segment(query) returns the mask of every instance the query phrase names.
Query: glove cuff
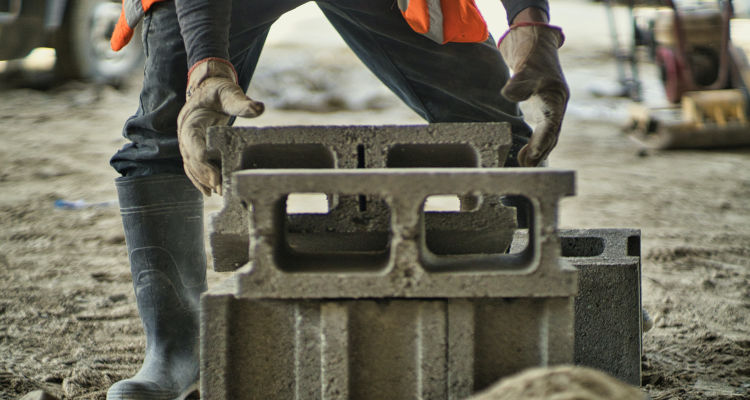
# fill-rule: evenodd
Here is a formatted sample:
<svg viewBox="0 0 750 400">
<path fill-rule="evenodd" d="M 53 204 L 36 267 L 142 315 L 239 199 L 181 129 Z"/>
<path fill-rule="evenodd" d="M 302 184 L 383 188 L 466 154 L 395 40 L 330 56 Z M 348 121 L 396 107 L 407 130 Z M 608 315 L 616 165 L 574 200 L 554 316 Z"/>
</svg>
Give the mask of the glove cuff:
<svg viewBox="0 0 750 400">
<path fill-rule="evenodd" d="M 230 79 L 234 83 L 238 83 L 238 76 L 231 62 L 225 59 L 216 57 L 210 57 L 201 60 L 195 63 L 188 72 L 187 96 L 190 97 L 195 88 L 196 88 L 205 80 L 212 77 L 220 77 Z"/>
<path fill-rule="evenodd" d="M 562 46 L 565 40 L 565 37 L 561 27 L 542 22 L 519 22 L 511 25 L 508 29 L 501 37 L 498 41 L 497 47 L 499 47 L 505 38 L 514 30 L 518 28 L 525 27 L 540 27 L 543 29 L 548 29 L 554 31 L 558 34 L 559 38 L 559 42 L 557 46 L 559 48 Z"/>
</svg>

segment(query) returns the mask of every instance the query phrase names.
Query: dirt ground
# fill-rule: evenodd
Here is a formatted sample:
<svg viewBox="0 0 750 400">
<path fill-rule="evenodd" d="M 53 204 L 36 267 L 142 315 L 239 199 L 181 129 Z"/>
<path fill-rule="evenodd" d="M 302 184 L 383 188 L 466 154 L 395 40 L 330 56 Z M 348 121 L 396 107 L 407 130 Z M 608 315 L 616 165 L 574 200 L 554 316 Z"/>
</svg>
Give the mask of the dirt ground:
<svg viewBox="0 0 750 400">
<path fill-rule="evenodd" d="M 39 69 L 2 63 L 0 67 L 0 399 L 14 399 L 39 387 L 65 399 L 103 399 L 109 385 L 138 371 L 145 342 L 136 310 L 113 179 L 117 176 L 107 163 L 112 153 L 126 142 L 119 136 L 123 122 L 137 107 L 140 79 L 137 75 L 121 90 L 78 82 L 48 85 Z M 643 389 L 654 399 L 750 399 L 750 149 L 703 151 L 644 151 L 621 133 L 630 101 L 619 98 L 592 97 L 592 86 L 612 86 L 616 77 L 602 12 L 596 3 L 568 0 L 554 4 L 563 27 L 571 27 L 561 56 L 573 93 L 559 145 L 550 158 L 550 166 L 577 171 L 577 196 L 563 200 L 560 223 L 563 228 L 641 228 L 643 263 L 643 303 L 656 323 L 644 336 Z M 239 121 L 261 125 L 421 123 L 420 119 L 388 93 L 338 40 L 312 40 L 315 44 L 288 41 L 281 33 L 266 49 L 250 94 L 266 102 L 270 111 L 256 121 Z M 652 65 L 641 68 L 647 100 L 658 102 L 664 96 Z M 566 20 L 566 10 L 591 13 L 598 22 L 594 33 Z M 75 209 L 56 208 L 55 200 L 83 200 L 87 206 Z M 218 211 L 220 199 L 207 199 L 206 213 Z M 227 276 L 210 271 L 211 285 Z"/>
</svg>

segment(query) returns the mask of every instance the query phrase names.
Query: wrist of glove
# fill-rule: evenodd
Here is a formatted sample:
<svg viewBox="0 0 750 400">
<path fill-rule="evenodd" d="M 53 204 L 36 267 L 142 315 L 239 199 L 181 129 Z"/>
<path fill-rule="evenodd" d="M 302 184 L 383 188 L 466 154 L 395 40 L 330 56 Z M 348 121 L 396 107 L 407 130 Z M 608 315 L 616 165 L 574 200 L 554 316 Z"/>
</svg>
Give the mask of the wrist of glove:
<svg viewBox="0 0 750 400">
<path fill-rule="evenodd" d="M 564 41 L 564 37 L 561 28 L 542 23 L 526 22 L 512 25 L 498 43 L 498 48 L 509 67 L 513 70 L 513 74 L 502 90 L 501 94 L 509 100 L 516 102 L 523 102 L 531 99 L 543 119 L 534 129 L 528 144 L 519 151 L 518 158 L 520 166 L 536 166 L 545 159 L 556 145 L 569 97 L 569 90 L 559 62 L 557 51 Z"/>
<path fill-rule="evenodd" d="M 179 113 L 177 135 L 186 175 L 201 192 L 208 196 L 213 192 L 222 194 L 221 174 L 218 167 L 208 160 L 206 145 L 206 132 L 210 126 L 226 125 L 232 116 L 249 117 L 256 117 L 264 111 L 264 105 L 247 97 L 238 83 L 237 75 L 230 61 L 217 58 L 209 58 L 197 62 L 191 69 L 188 75 L 188 82 L 186 94 L 186 102 Z"/>
</svg>

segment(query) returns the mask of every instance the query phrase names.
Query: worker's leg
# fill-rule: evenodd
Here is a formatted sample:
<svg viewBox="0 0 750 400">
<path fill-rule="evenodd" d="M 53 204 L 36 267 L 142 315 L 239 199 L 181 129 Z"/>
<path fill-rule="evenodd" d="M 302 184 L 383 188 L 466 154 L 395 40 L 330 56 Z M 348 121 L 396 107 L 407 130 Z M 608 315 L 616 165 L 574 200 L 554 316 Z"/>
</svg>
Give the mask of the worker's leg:
<svg viewBox="0 0 750 400">
<path fill-rule="evenodd" d="M 142 368 L 135 377 L 115 383 L 108 392 L 108 399 L 175 399 L 197 387 L 199 376 L 199 320 L 198 305 L 200 293 L 206 289 L 206 257 L 203 245 L 203 197 L 185 176 L 176 135 L 177 116 L 185 100 L 187 61 L 173 2 L 156 3 L 147 14 L 142 26 L 146 58 L 143 87 L 137 112 L 126 123 L 122 134 L 131 141 L 112 157 L 111 164 L 123 177 L 116 180 L 137 302 L 147 339 L 146 354 Z M 270 23 L 259 23 L 250 26 L 241 21 L 232 27 L 232 57 L 244 88 L 248 85 Z M 250 13 L 246 8 L 236 7 L 235 18 L 245 17 Z M 240 6 L 250 2 L 237 0 Z"/>
<path fill-rule="evenodd" d="M 429 122 L 481 122 L 504 121 L 512 124 L 514 146 L 506 165 L 517 166 L 515 155 L 526 142 L 531 131 L 522 119 L 517 104 L 504 99 L 499 92 L 509 77 L 508 69 L 492 39 L 482 43 L 438 44 L 425 37 L 414 32 L 406 23 L 394 1 L 390 0 L 320 0 L 318 4 L 326 16 L 357 55 L 385 84 L 407 104 Z"/>
<path fill-rule="evenodd" d="M 203 242 L 203 200 L 201 194 L 184 175 L 176 134 L 176 118 L 184 101 L 187 69 L 185 53 L 172 3 L 156 3 L 147 14 L 142 26 L 146 60 L 143 86 L 138 110 L 126 123 L 122 134 L 131 141 L 113 156 L 110 163 L 123 176 L 116 181 L 138 309 L 146 336 L 146 354 L 142 368 L 134 377 L 116 383 L 108 391 L 107 399 L 135 399 L 176 398 L 197 388 L 199 373 L 199 318 L 198 305 L 200 293 L 206 289 L 206 259 Z"/>
<path fill-rule="evenodd" d="M 240 86 L 246 91 L 253 75 L 270 27 L 282 15 L 308 1 L 309 0 L 234 0 L 232 11 L 232 27 L 230 31 L 230 58 L 238 73 Z"/>
<path fill-rule="evenodd" d="M 203 196 L 184 175 L 160 174 L 147 177 L 122 177 L 116 182 L 138 310 L 146 333 L 146 355 L 141 369 L 134 377 L 119 382 L 109 388 L 107 399 L 173 399 L 197 389 L 199 373 L 199 296 L 206 288 L 206 263 L 203 240 Z"/>
</svg>

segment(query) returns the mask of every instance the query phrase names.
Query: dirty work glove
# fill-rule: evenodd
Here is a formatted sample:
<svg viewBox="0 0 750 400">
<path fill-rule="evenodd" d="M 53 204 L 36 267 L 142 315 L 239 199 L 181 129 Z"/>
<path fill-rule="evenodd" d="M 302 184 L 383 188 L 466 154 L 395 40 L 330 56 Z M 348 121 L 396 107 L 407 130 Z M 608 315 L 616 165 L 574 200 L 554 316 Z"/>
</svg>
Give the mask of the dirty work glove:
<svg viewBox="0 0 750 400">
<path fill-rule="evenodd" d="M 509 100 L 519 102 L 531 99 L 534 106 L 538 107 L 543 119 L 535 128 L 529 142 L 518 153 L 519 164 L 525 167 L 536 166 L 545 159 L 556 145 L 569 95 L 569 90 L 562 72 L 557 53 L 557 49 L 562 45 L 564 38 L 561 28 L 542 23 L 525 22 L 512 25 L 499 41 L 498 47 L 506 62 L 513 71 L 513 75 L 500 92 Z"/>
<path fill-rule="evenodd" d="M 247 96 L 238 84 L 236 72 L 229 61 L 218 58 L 209 58 L 197 62 L 189 72 L 185 104 L 178 115 L 178 127 L 177 132 L 180 150 L 186 174 L 195 186 L 205 195 L 210 196 L 211 191 L 222 194 L 221 174 L 218 168 L 207 160 L 206 133 L 208 127 L 227 124 L 231 116 L 236 116 L 252 118 L 261 114 L 264 110 L 263 103 L 253 101 Z"/>
</svg>

